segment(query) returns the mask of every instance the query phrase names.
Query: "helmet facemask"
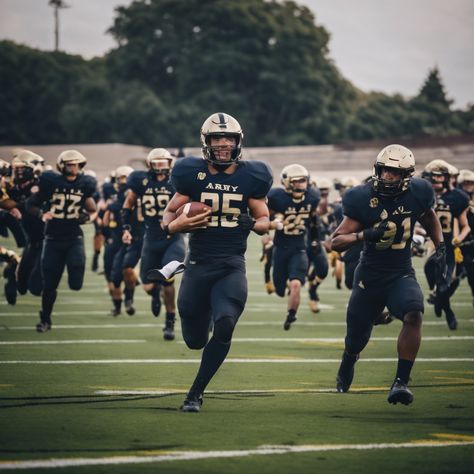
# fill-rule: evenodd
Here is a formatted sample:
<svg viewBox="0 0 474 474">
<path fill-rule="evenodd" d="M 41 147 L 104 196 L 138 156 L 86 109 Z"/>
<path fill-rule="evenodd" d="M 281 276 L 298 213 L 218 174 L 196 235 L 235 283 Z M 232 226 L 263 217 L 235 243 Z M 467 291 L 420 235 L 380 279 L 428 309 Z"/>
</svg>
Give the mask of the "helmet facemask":
<svg viewBox="0 0 474 474">
<path fill-rule="evenodd" d="M 241 157 L 242 152 L 240 140 L 240 135 L 236 133 L 217 133 L 207 134 L 205 137 L 205 146 L 202 147 L 205 159 L 218 169 L 223 170 L 227 168 L 234 163 L 236 163 Z M 225 144 L 226 145 L 212 145 L 212 138 L 224 138 L 231 139 L 235 142 L 233 146 Z M 219 156 L 220 153 L 224 153 L 231 154 L 227 160 L 222 160 Z"/>
<path fill-rule="evenodd" d="M 403 169 L 399 168 L 391 167 L 381 164 L 376 163 L 374 166 L 374 173 L 372 177 L 372 186 L 379 195 L 383 197 L 394 197 L 399 195 L 406 191 L 409 187 L 410 179 L 414 172 L 414 168 Z M 384 169 L 389 169 L 398 171 L 400 175 L 400 179 L 396 180 L 390 180 L 382 178 L 382 173 Z"/>
<path fill-rule="evenodd" d="M 157 158 L 149 160 L 149 169 L 158 177 L 159 176 L 167 177 L 170 175 L 171 167 L 171 160 L 164 158 Z"/>
</svg>

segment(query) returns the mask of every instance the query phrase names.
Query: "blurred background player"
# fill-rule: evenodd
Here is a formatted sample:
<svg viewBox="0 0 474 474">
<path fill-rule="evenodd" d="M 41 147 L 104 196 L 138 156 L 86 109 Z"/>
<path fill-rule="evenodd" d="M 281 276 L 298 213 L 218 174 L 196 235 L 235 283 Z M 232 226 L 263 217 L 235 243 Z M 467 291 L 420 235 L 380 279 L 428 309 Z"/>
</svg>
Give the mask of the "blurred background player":
<svg viewBox="0 0 474 474">
<path fill-rule="evenodd" d="M 288 302 L 288 312 L 284 324 L 284 329 L 289 330 L 292 323 L 296 321 L 296 316 L 300 301 L 301 287 L 304 285 L 309 264 L 307 250 L 308 231 L 311 218 L 316 215 L 319 201 L 319 192 L 314 188 L 309 188 L 310 176 L 306 168 L 298 164 L 292 164 L 283 168 L 280 177 L 283 188 L 272 188 L 268 194 L 268 206 L 272 220 L 272 226 L 275 230 L 273 257 L 273 281 L 277 296 L 285 297 L 287 287 L 289 289 Z M 282 224 L 281 229 L 277 229 L 278 223 Z"/>
<path fill-rule="evenodd" d="M 470 230 L 467 218 L 467 211 L 469 207 L 469 198 L 463 191 L 452 187 L 452 179 L 451 172 L 454 172 L 453 168 L 443 160 L 434 160 L 427 164 L 423 172 L 423 177 L 430 182 L 436 196 L 435 211 L 440 221 L 446 247 L 447 268 L 448 268 L 446 285 L 442 287 L 437 287 L 433 300 L 436 317 L 441 317 L 443 310 L 449 328 L 453 330 L 457 329 L 458 323 L 450 303 L 451 297 L 457 287 L 458 281 L 454 281 L 454 275 L 456 263 L 455 258 L 455 250 L 469 234 Z M 430 290 L 435 289 L 436 279 L 436 265 L 431 254 L 426 262 L 424 269 Z"/>
<path fill-rule="evenodd" d="M 161 286 L 163 286 L 163 296 L 166 312 L 165 326 L 163 335 L 165 340 L 174 340 L 174 330 L 176 309 L 174 279 L 157 282 L 150 281 L 146 275 L 151 269 L 160 268 L 174 260 L 183 261 L 185 254 L 185 246 L 183 236 L 178 233 L 174 235 L 168 235 L 163 231 L 162 221 L 165 208 L 176 191 L 169 180 L 174 161 L 173 157 L 166 149 L 160 148 L 152 149 L 146 159 L 147 171 L 134 171 L 128 178 L 128 193 L 122 211 L 122 241 L 130 245 L 135 239 L 131 232 L 131 218 L 133 210 L 140 206 L 145 225 L 145 232 L 141 257 L 140 277 L 146 292 L 152 297 L 151 304 L 151 311 L 154 316 L 159 317 L 161 306 Z"/>
<path fill-rule="evenodd" d="M 39 332 L 45 332 L 51 329 L 52 325 L 51 314 L 57 295 L 57 289 L 65 267 L 68 272 L 68 282 L 70 289 L 77 291 L 82 288 L 85 268 L 85 255 L 83 233 L 80 225 L 86 221 L 90 215 L 97 211 L 93 197 L 96 187 L 95 179 L 84 175 L 82 171 L 87 162 L 86 158 L 79 152 L 75 150 L 66 150 L 60 154 L 57 160 L 57 168 L 59 172 L 47 171 L 41 175 L 38 185 L 38 191 L 29 198 L 26 203 L 26 210 L 37 217 L 41 217 L 45 224 L 45 237 L 41 257 L 41 269 L 43 281 L 42 303 L 40 314 L 40 321 L 35 328 Z M 44 205 L 48 209 L 43 212 Z"/>
</svg>

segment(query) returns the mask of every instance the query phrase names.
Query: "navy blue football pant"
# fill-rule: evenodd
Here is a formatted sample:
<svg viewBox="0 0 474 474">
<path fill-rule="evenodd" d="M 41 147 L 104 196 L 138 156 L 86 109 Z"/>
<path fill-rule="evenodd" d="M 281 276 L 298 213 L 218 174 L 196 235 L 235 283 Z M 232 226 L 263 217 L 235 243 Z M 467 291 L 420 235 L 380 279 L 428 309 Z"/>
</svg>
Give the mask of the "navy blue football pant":
<svg viewBox="0 0 474 474">
<path fill-rule="evenodd" d="M 312 247 L 308 249 L 307 253 L 308 255 L 309 261 L 313 268 L 309 275 L 309 279 L 313 281 L 316 276 L 321 280 L 326 279 L 329 269 L 326 251 L 322 246 L 318 246 L 315 251 Z"/>
<path fill-rule="evenodd" d="M 210 324 L 214 324 L 228 317 L 234 327 L 243 311 L 247 298 L 247 282 L 245 270 L 245 258 L 239 255 L 219 258 L 214 258 L 204 261 L 197 261 L 188 259 L 181 283 L 178 296 L 178 308 L 181 321 L 183 338 L 188 347 L 192 349 L 202 349 L 208 341 Z"/>
<path fill-rule="evenodd" d="M 116 288 L 119 288 L 123 280 L 123 270 L 127 268 L 134 268 L 139 262 L 143 243 L 142 239 L 134 239 L 130 245 L 123 244 L 115 255 L 112 265 L 111 274 L 111 280 Z"/>
<path fill-rule="evenodd" d="M 277 295 L 281 297 L 285 297 L 285 292 L 288 280 L 299 280 L 303 286 L 304 285 L 308 268 L 308 258 L 306 249 L 299 249 L 275 247 L 273 254 L 273 281 Z"/>
<path fill-rule="evenodd" d="M 25 248 L 20 261 L 18 269 L 17 287 L 20 294 L 24 294 L 29 290 L 34 296 L 40 296 L 43 288 L 43 282 L 41 272 L 41 257 L 43 242 L 39 241 L 40 242 L 29 242 Z"/>
<path fill-rule="evenodd" d="M 354 274 L 354 283 L 347 309 L 346 319 L 347 329 L 345 341 L 346 351 L 351 354 L 357 354 L 361 352 L 369 341 L 375 318 L 387 307 L 390 313 L 402 321 L 408 312 L 424 312 L 423 295 L 419 285 L 415 277 L 415 273 L 413 269 L 405 271 L 386 274 L 381 272 L 369 271 L 360 263 Z"/>
<path fill-rule="evenodd" d="M 44 290 L 56 290 L 59 285 L 65 267 L 67 267 L 68 275 L 68 283 L 71 290 L 81 290 L 83 282 L 85 267 L 85 254 L 83 237 L 81 236 L 68 240 L 54 240 L 46 238 L 44 241 L 41 258 L 41 269 L 43 280 Z"/>
</svg>

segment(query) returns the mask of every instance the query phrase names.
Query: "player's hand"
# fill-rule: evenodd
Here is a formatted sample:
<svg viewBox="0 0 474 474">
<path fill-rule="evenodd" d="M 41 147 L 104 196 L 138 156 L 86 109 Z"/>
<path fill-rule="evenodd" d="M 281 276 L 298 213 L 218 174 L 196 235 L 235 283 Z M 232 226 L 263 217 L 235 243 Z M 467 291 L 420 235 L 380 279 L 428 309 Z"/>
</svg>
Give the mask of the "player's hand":
<svg viewBox="0 0 474 474">
<path fill-rule="evenodd" d="M 366 229 L 362 232 L 363 238 L 366 242 L 379 242 L 387 230 L 388 225 L 387 221 L 383 221 L 378 227 L 374 228 L 370 228 Z"/>
<path fill-rule="evenodd" d="M 255 219 L 248 214 L 240 214 L 237 219 L 238 226 L 242 228 L 241 229 L 245 231 L 249 231 L 253 229 L 255 225 L 256 221 Z"/>
<path fill-rule="evenodd" d="M 22 214 L 19 210 L 18 208 L 11 208 L 9 212 L 15 219 L 20 220 L 22 219 Z"/>
<path fill-rule="evenodd" d="M 44 213 L 43 214 L 41 218 L 43 222 L 46 222 L 52 219 L 53 218 L 53 214 L 49 211 Z"/>
<path fill-rule="evenodd" d="M 273 230 L 282 230 L 284 226 L 282 221 L 278 219 L 275 219 L 270 222 L 270 229 Z"/>
<path fill-rule="evenodd" d="M 177 218 L 170 223 L 168 227 L 170 233 L 173 234 L 181 232 L 190 232 L 201 229 L 206 229 L 209 223 L 209 218 L 212 211 L 209 210 L 204 212 L 193 217 L 189 217 L 184 213 L 180 214 Z"/>
<path fill-rule="evenodd" d="M 132 242 L 132 235 L 130 231 L 126 230 L 124 230 L 122 234 L 122 242 L 127 245 L 130 245 Z"/>
<path fill-rule="evenodd" d="M 461 242 L 459 241 L 457 237 L 455 237 L 451 240 L 453 241 L 451 242 L 454 247 L 458 247 Z"/>
</svg>

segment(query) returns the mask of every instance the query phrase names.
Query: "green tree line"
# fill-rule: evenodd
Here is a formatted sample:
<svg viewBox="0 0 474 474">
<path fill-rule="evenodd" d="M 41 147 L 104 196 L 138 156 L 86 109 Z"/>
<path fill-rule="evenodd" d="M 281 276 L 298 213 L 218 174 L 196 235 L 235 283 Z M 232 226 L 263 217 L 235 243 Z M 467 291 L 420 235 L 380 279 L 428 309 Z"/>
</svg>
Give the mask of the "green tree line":
<svg viewBox="0 0 474 474">
<path fill-rule="evenodd" d="M 315 22 L 315 17 L 309 9 L 292 1 L 276 2 L 257 0 L 136 0 L 128 6 L 116 8 L 116 18 L 110 30 L 118 46 L 103 57 L 87 61 L 81 57 L 58 52 L 44 52 L 6 41 L 0 42 L 0 97 L 3 108 L 0 118 L 0 143 L 80 143 L 119 142 L 152 146 L 197 146 L 197 129 L 208 115 L 219 110 L 235 115 L 244 126 L 246 145 L 271 146 L 335 143 L 359 140 L 466 134 L 474 133 L 474 105 L 463 111 L 453 109 L 448 99 L 437 67 L 430 70 L 417 96 L 407 99 L 398 94 L 368 93 L 359 90 L 340 74 L 329 55 L 329 33 Z"/>
</svg>

